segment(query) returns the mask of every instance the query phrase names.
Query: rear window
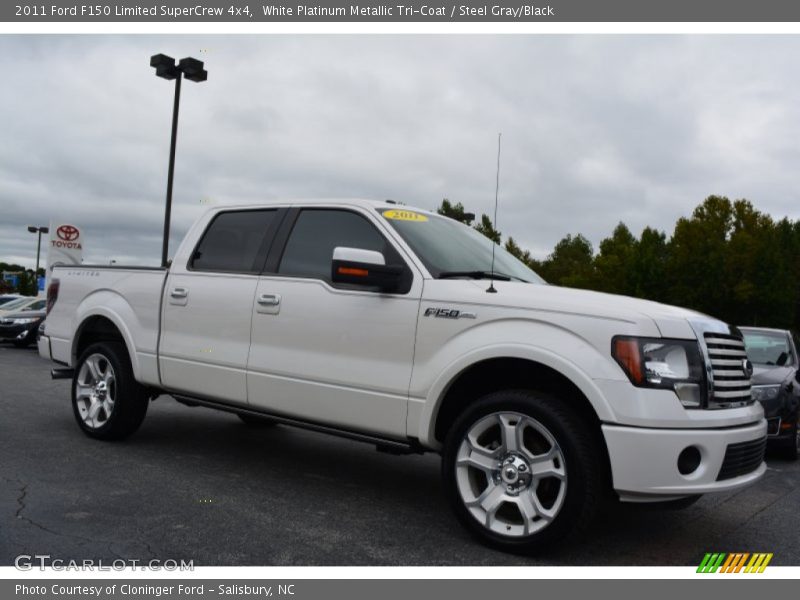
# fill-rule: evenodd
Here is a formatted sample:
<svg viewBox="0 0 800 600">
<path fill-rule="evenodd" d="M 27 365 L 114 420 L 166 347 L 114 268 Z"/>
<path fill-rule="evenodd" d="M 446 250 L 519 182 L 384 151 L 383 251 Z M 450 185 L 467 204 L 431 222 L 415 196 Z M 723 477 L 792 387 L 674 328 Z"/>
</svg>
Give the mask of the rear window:
<svg viewBox="0 0 800 600">
<path fill-rule="evenodd" d="M 207 229 L 196 249 L 190 262 L 190 269 L 196 271 L 251 273 L 260 273 L 272 232 L 271 226 L 274 222 L 277 210 L 234 211 L 221 213 L 216 216 Z"/>
</svg>

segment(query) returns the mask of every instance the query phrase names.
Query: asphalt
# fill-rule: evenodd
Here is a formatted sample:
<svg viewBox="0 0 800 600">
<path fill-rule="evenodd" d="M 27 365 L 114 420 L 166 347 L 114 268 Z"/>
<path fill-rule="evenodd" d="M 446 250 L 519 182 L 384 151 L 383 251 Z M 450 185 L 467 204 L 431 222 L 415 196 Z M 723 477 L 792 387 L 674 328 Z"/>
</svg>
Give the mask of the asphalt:
<svg viewBox="0 0 800 600">
<path fill-rule="evenodd" d="M 153 402 L 141 430 L 124 442 L 98 442 L 85 437 L 75 424 L 69 401 L 69 382 L 49 379 L 50 363 L 39 358 L 34 349 L 22 350 L 0 344 L 0 565 L 13 565 L 16 555 L 43 554 L 66 561 L 87 559 L 190 560 L 199 565 L 698 565 L 705 552 L 773 552 L 773 565 L 800 565 L 800 464 L 769 456 L 767 475 L 756 485 L 735 493 L 708 496 L 683 511 L 620 505 L 609 512 L 580 540 L 536 557 L 514 556 L 488 549 L 472 539 L 453 518 L 442 495 L 437 455 L 394 456 L 379 453 L 369 445 L 285 427 L 261 429 L 244 426 L 237 417 L 203 408 L 188 408 L 165 397 Z"/>
</svg>

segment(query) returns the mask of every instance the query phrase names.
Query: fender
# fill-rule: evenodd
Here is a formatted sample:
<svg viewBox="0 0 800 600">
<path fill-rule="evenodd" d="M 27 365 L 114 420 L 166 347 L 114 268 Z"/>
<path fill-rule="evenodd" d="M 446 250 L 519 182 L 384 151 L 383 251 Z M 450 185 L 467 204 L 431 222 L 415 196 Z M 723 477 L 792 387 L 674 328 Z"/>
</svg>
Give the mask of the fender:
<svg viewBox="0 0 800 600">
<path fill-rule="evenodd" d="M 409 407 L 408 433 L 417 437 L 423 446 L 438 449 L 441 445 L 434 437 L 435 425 L 441 403 L 449 387 L 463 371 L 475 364 L 488 359 L 507 358 L 517 358 L 539 363 L 556 371 L 571 381 L 587 398 L 601 421 L 615 421 L 614 412 L 599 388 L 590 377 L 573 362 L 562 356 L 541 347 L 526 344 L 508 343 L 481 347 L 460 356 L 446 367 L 432 385 L 425 400 L 410 399 L 412 404 L 423 403 L 421 410 Z M 414 418 L 415 411 L 419 415 Z"/>
<path fill-rule="evenodd" d="M 133 308 L 122 295 L 112 290 L 102 289 L 91 293 L 80 303 L 75 312 L 75 321 L 77 325 L 74 329 L 72 344 L 72 363 L 75 364 L 78 358 L 77 353 L 78 342 L 83 329 L 91 317 L 103 317 L 109 320 L 120 332 L 129 355 L 134 376 L 136 380 L 144 383 L 153 377 L 144 377 L 144 370 L 142 362 L 142 357 L 150 354 L 155 358 L 155 346 L 148 351 L 148 347 L 137 348 L 135 339 L 146 341 L 150 332 L 145 331 Z"/>
</svg>

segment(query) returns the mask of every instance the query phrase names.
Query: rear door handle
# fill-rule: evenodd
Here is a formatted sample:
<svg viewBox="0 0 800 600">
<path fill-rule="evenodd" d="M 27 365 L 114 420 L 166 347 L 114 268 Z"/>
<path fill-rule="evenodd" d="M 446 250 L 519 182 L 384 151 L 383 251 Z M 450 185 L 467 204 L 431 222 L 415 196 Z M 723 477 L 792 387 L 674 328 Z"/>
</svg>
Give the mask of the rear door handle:
<svg viewBox="0 0 800 600">
<path fill-rule="evenodd" d="M 280 296 L 275 294 L 263 294 L 259 296 L 257 301 L 259 305 L 266 306 L 278 306 L 280 303 Z"/>
</svg>

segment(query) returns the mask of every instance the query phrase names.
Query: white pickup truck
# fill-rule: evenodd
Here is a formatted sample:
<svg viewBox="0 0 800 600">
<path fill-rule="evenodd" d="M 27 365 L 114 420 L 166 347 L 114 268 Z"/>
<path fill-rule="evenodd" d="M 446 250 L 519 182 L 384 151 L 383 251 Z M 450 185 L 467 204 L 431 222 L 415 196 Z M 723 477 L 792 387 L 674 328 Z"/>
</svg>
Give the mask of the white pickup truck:
<svg viewBox="0 0 800 600">
<path fill-rule="evenodd" d="M 749 365 L 739 331 L 706 315 L 648 301 L 548 285 L 525 265 L 495 245 L 474 230 L 449 218 L 394 203 L 353 200 L 213 208 L 192 227 L 168 268 L 56 266 L 48 290 L 48 316 L 39 340 L 39 354 L 62 365 L 52 375 L 71 379 L 72 406 L 78 425 L 89 437 L 120 440 L 140 427 L 150 400 L 165 394 L 181 402 L 237 413 L 248 424 L 282 423 L 350 437 L 392 452 L 436 452 L 442 455 L 445 490 L 459 520 L 483 541 L 506 550 L 522 552 L 542 549 L 587 524 L 607 497 L 633 502 L 688 501 L 704 493 L 735 490 L 758 480 L 765 471 L 766 424 L 760 404 L 751 399 Z"/>
</svg>

